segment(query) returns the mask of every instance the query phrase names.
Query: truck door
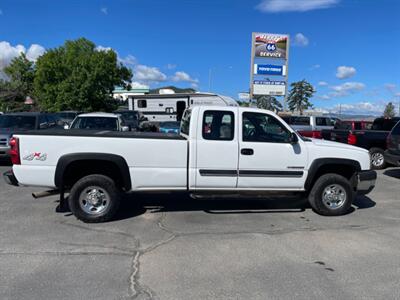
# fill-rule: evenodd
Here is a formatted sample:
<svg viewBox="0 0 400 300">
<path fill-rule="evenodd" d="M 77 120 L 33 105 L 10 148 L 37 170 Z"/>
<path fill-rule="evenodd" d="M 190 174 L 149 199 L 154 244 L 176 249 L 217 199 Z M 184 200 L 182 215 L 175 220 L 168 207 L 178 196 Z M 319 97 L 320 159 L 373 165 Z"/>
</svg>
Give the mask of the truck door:
<svg viewBox="0 0 400 300">
<path fill-rule="evenodd" d="M 290 144 L 291 131 L 278 119 L 274 116 L 269 114 L 252 111 L 244 111 L 239 114 L 241 126 L 240 131 L 239 152 L 239 167 L 238 188 L 243 189 L 252 188 L 273 190 L 286 189 L 302 189 L 307 175 L 304 171 L 307 159 L 307 150 L 302 140 L 295 144 Z"/>
<path fill-rule="evenodd" d="M 196 152 L 196 189 L 222 189 L 236 188 L 237 184 L 238 156 L 238 129 L 236 117 L 237 108 L 231 107 L 214 109 L 201 108 L 199 112 L 199 121 L 197 129 Z"/>
</svg>

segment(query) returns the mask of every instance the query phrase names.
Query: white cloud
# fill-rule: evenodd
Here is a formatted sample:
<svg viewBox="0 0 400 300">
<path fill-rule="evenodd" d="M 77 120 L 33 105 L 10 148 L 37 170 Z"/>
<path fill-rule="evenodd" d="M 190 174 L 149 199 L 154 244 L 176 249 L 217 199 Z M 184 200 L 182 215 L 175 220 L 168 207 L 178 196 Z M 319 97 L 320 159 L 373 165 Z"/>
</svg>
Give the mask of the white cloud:
<svg viewBox="0 0 400 300">
<path fill-rule="evenodd" d="M 3 71 L 5 67 L 7 67 L 15 57 L 18 57 L 21 53 L 25 53 L 28 60 L 35 62 L 39 56 L 43 55 L 45 51 L 45 48 L 37 44 L 33 44 L 26 50 L 25 46 L 21 45 L 12 46 L 9 42 L 1 41 L 0 44 L 0 78 L 5 79 L 7 78 Z"/>
<path fill-rule="evenodd" d="M 337 113 L 341 112 L 343 114 L 351 114 L 372 115 L 380 115 L 382 114 L 384 109 L 384 105 L 380 103 L 366 102 L 358 102 L 360 103 L 346 104 L 337 104 L 328 110 L 333 113 Z"/>
<path fill-rule="evenodd" d="M 178 66 L 175 64 L 167 64 L 166 67 L 168 70 L 172 70 L 176 68 Z"/>
<path fill-rule="evenodd" d="M 306 36 L 301 33 L 297 33 L 294 38 L 294 43 L 292 43 L 296 46 L 304 47 L 308 45 L 309 44 L 309 40 Z"/>
<path fill-rule="evenodd" d="M 341 0 L 263 0 L 255 7 L 260 11 L 268 13 L 291 12 L 302 12 L 314 10 L 319 9 L 323 9 L 331 7 L 336 5 Z"/>
<path fill-rule="evenodd" d="M 321 67 L 320 64 L 316 64 L 312 65 L 309 69 L 310 70 L 315 70 L 320 68 Z"/>
<path fill-rule="evenodd" d="M 386 83 L 384 86 L 388 91 L 393 92 L 395 91 L 396 87 L 396 85 L 391 83 Z"/>
<path fill-rule="evenodd" d="M 36 44 L 32 44 L 29 48 L 26 54 L 27 59 L 31 61 L 36 62 L 37 59 L 45 53 L 45 48 L 40 45 Z"/>
<path fill-rule="evenodd" d="M 114 50 L 110 47 L 106 47 L 99 45 L 95 47 L 95 50 L 98 51 L 105 51 Z"/>
<path fill-rule="evenodd" d="M 100 12 L 106 15 L 108 15 L 108 8 L 107 7 L 103 7 L 99 10 L 102 11 Z"/>
<path fill-rule="evenodd" d="M 118 60 L 122 63 L 126 65 L 135 65 L 137 63 L 137 59 L 132 55 L 131 56 L 130 54 L 125 57 L 118 57 Z"/>
<path fill-rule="evenodd" d="M 358 82 L 346 82 L 344 83 L 339 85 L 333 86 L 329 86 L 329 88 L 333 91 L 326 94 L 321 95 L 317 95 L 318 99 L 328 100 L 332 98 L 342 97 L 350 95 L 362 90 L 366 87 L 364 83 Z M 322 81 L 317 84 L 321 86 L 325 86 L 329 85 L 326 82 Z"/>
<path fill-rule="evenodd" d="M 171 79 L 171 80 L 176 82 L 180 82 L 180 81 L 193 83 L 197 84 L 198 83 L 198 79 L 195 79 L 191 78 L 191 76 L 185 72 L 181 71 L 177 71 L 179 72 L 175 72 L 175 74 Z"/>
<path fill-rule="evenodd" d="M 329 96 L 334 97 L 341 97 L 346 96 L 357 91 L 363 90 L 365 88 L 365 84 L 358 82 L 347 82 L 340 85 L 329 87 L 335 92 L 330 93 Z"/>
<path fill-rule="evenodd" d="M 149 86 L 141 83 L 139 82 L 134 81 L 130 83 L 131 87 L 131 88 L 136 89 L 145 89 L 149 88 Z"/>
<path fill-rule="evenodd" d="M 356 70 L 354 67 L 348 66 L 339 66 L 337 69 L 336 77 L 340 79 L 350 78 L 356 74 Z"/>
<path fill-rule="evenodd" d="M 134 80 L 137 80 L 141 82 L 159 82 L 166 81 L 168 77 L 157 68 L 155 67 L 151 67 L 144 65 L 136 65 L 133 71 L 133 76 Z"/>
</svg>

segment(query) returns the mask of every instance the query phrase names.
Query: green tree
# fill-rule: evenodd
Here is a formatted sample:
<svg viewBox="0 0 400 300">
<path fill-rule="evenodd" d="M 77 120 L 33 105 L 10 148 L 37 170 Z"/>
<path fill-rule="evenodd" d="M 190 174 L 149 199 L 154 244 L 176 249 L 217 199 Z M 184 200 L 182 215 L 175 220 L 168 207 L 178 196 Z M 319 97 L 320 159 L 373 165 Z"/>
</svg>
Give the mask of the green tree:
<svg viewBox="0 0 400 300">
<path fill-rule="evenodd" d="M 291 111 L 298 110 L 302 116 L 304 110 L 313 107 L 313 106 L 309 100 L 315 92 L 313 86 L 304 79 L 301 81 L 291 83 L 291 89 L 288 96 L 288 106 Z"/>
<path fill-rule="evenodd" d="M 19 57 L 14 58 L 9 65 L 3 70 L 7 77 L 7 80 L 0 80 L 0 104 L 1 110 L 21 110 L 25 108 L 24 102 L 27 96 L 33 96 L 33 84 L 35 73 L 35 67 L 33 62 L 29 61 L 26 57 L 23 52 Z"/>
<path fill-rule="evenodd" d="M 68 109 L 86 111 L 107 110 L 113 109 L 116 104 L 111 95 L 115 85 L 126 87 L 132 76 L 132 72 L 117 61 L 117 55 L 114 50 L 101 51 L 97 50 L 95 44 L 84 38 L 71 41 L 66 41 L 63 46 L 47 51 L 44 55 L 39 58 L 36 64 L 36 75 L 34 81 L 34 86 L 35 94 L 40 104 L 41 108 L 49 111 L 66 110 Z"/>
<path fill-rule="evenodd" d="M 283 109 L 282 105 L 275 97 L 266 95 L 261 95 L 259 96 L 255 96 L 257 107 L 260 108 L 269 110 L 277 112 L 282 110 Z"/>
<path fill-rule="evenodd" d="M 384 112 L 384 117 L 387 118 L 391 118 L 395 117 L 396 113 L 395 112 L 395 107 L 392 102 L 389 102 L 386 106 Z"/>
</svg>

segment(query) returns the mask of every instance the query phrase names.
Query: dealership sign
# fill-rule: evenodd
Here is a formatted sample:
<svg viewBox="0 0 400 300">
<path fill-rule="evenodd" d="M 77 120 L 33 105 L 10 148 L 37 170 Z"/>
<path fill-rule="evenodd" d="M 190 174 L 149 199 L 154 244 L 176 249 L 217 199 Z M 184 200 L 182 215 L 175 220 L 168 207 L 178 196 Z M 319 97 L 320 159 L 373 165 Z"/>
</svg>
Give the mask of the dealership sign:
<svg viewBox="0 0 400 300">
<path fill-rule="evenodd" d="M 286 86 L 286 82 L 284 81 L 273 81 L 265 80 L 267 81 L 261 80 L 254 80 L 253 85 L 253 94 L 256 95 L 264 95 L 277 96 L 281 96 L 285 95 Z"/>
<path fill-rule="evenodd" d="M 288 35 L 275 34 L 263 33 L 255 33 L 253 40 L 253 46 L 255 51 L 254 53 L 255 57 L 260 57 L 282 59 L 287 59 Z"/>
<path fill-rule="evenodd" d="M 286 67 L 284 64 L 283 66 L 279 65 L 274 65 L 254 64 L 254 75 L 271 75 L 286 76 Z"/>
</svg>

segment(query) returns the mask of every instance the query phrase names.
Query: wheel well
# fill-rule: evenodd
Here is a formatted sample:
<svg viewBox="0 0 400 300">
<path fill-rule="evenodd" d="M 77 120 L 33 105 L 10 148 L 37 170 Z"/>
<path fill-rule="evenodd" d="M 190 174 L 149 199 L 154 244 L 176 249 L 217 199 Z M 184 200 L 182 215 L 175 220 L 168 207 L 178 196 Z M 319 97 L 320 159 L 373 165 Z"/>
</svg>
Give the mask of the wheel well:
<svg viewBox="0 0 400 300">
<path fill-rule="evenodd" d="M 117 187 L 121 188 L 125 187 L 124 183 L 124 179 L 121 171 L 117 164 L 111 161 L 103 160 L 78 160 L 74 161 L 67 165 L 63 174 L 62 182 L 64 187 L 68 189 L 72 187 L 77 181 L 84 177 L 89 175 L 98 174 L 106 176 L 112 179 L 115 183 Z"/>
<path fill-rule="evenodd" d="M 355 180 L 354 174 L 358 171 L 357 170 L 354 166 L 345 164 L 326 164 L 321 166 L 320 166 L 309 183 L 308 185 L 308 189 L 310 189 L 318 178 L 325 174 L 331 173 L 340 175 L 351 181 Z M 352 182 L 352 184 L 355 188 L 355 182 Z"/>
</svg>

